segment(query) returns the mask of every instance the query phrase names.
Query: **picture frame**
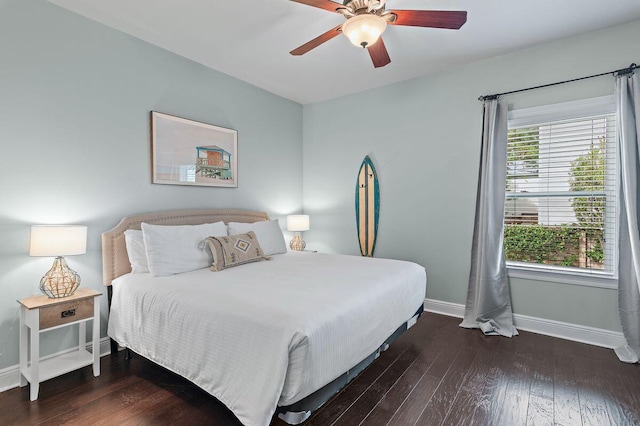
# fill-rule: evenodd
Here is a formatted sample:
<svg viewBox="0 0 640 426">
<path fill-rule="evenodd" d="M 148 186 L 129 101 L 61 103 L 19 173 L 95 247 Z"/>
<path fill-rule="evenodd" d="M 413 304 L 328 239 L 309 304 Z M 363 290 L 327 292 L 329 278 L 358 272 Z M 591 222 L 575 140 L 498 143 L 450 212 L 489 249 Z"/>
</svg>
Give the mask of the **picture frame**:
<svg viewBox="0 0 640 426">
<path fill-rule="evenodd" d="M 237 137 L 237 130 L 230 129 L 187 119 L 151 110 L 151 149 L 152 183 L 157 184 L 183 185 L 237 188 L 238 184 L 237 165 L 238 160 Z"/>
</svg>

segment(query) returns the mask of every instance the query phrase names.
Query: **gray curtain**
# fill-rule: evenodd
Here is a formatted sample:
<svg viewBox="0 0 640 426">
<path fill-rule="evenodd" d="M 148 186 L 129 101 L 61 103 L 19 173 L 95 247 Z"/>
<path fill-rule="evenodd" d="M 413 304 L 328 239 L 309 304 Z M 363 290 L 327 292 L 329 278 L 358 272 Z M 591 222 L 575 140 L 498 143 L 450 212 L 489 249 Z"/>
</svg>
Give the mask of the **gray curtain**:
<svg viewBox="0 0 640 426">
<path fill-rule="evenodd" d="M 637 72 L 629 75 L 617 76 L 615 93 L 617 106 L 618 132 L 621 181 L 621 191 L 618 227 L 619 235 L 618 294 L 618 307 L 622 329 L 627 345 L 615 349 L 620 361 L 632 363 L 638 362 L 640 353 L 640 236 L 638 224 L 640 220 L 639 192 L 640 188 L 640 78 Z"/>
<path fill-rule="evenodd" d="M 500 335 L 511 337 L 518 334 L 513 322 L 510 291 L 503 248 L 503 217 L 504 213 L 507 147 L 507 103 L 502 100 L 492 100 L 484 102 L 482 143 L 472 249 L 471 268 L 464 320 L 459 326 L 467 328 L 480 328 L 485 334 Z"/>
</svg>

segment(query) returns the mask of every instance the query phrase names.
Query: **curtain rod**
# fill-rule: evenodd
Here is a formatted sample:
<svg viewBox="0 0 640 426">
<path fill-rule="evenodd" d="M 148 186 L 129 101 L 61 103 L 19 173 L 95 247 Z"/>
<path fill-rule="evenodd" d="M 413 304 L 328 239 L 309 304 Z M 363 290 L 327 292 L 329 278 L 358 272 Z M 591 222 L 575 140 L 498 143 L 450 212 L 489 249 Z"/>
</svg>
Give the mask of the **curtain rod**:
<svg viewBox="0 0 640 426">
<path fill-rule="evenodd" d="M 640 67 L 633 62 L 629 67 L 613 71 L 582 77 L 548 84 L 501 93 L 490 95 L 481 96 L 477 99 L 481 101 L 489 100 L 493 100 L 497 99 L 501 96 L 516 93 L 537 89 L 549 87 L 578 81 L 602 76 L 610 74 L 616 76 L 629 74 Z"/>
</svg>

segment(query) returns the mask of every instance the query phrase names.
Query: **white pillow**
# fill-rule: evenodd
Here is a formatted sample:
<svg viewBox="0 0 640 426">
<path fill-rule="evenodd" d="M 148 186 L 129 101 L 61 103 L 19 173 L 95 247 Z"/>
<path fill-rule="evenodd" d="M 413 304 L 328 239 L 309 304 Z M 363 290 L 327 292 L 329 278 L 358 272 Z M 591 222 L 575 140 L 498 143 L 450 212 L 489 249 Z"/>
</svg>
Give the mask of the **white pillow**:
<svg viewBox="0 0 640 426">
<path fill-rule="evenodd" d="M 245 223 L 229 222 L 228 227 L 229 235 L 234 235 L 246 233 L 252 231 L 255 233 L 259 243 L 264 252 L 264 256 L 269 256 L 274 254 L 287 253 L 287 248 L 285 240 L 277 219 L 274 220 L 257 222 L 253 223 Z"/>
<path fill-rule="evenodd" d="M 142 231 L 129 229 L 124 232 L 126 249 L 133 273 L 148 273 L 149 271 L 143 235 Z"/>
<path fill-rule="evenodd" d="M 212 264 L 212 256 L 205 241 L 208 236 L 227 236 L 227 227 L 222 221 L 210 224 L 169 226 L 145 224 L 141 224 L 149 269 L 152 276 L 166 276 L 208 267 Z"/>
</svg>

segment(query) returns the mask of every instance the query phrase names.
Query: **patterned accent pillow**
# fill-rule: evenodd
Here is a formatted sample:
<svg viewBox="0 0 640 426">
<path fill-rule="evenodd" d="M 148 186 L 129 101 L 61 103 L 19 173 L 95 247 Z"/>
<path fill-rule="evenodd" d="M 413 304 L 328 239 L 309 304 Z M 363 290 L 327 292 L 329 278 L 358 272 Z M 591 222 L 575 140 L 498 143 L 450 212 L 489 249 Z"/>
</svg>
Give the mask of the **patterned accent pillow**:
<svg viewBox="0 0 640 426">
<path fill-rule="evenodd" d="M 272 259 L 269 257 L 265 256 L 263 251 L 254 232 L 251 231 L 247 233 L 229 236 L 213 237 L 208 237 L 206 241 L 210 248 L 213 256 L 213 261 L 210 269 L 213 271 L 220 271 L 227 268 L 242 265 L 248 263 Z"/>
</svg>

